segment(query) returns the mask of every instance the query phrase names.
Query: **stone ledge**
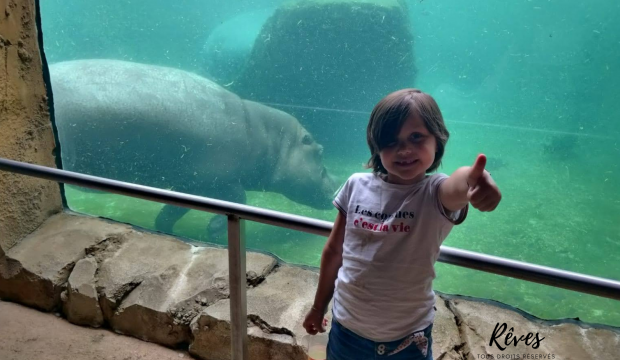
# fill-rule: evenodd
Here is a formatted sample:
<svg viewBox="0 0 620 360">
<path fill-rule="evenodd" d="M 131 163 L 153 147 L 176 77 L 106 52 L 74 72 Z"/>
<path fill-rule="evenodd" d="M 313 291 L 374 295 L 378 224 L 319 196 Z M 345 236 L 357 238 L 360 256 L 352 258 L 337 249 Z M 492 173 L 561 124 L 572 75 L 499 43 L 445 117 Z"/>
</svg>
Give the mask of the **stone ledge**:
<svg viewBox="0 0 620 360">
<path fill-rule="evenodd" d="M 311 308 L 318 283 L 318 273 L 296 267 L 282 265 L 270 274 L 260 286 L 247 290 L 247 306 L 250 359 L 255 360 L 262 359 L 285 360 L 294 359 L 305 360 L 307 357 L 300 341 L 305 332 L 302 325 L 305 315 Z M 190 347 L 190 353 L 209 360 L 222 359 L 229 359 L 231 343 L 230 316 L 230 299 L 225 299 L 205 309 L 192 323 L 192 329 L 194 340 Z M 331 312 L 328 308 L 327 319 L 331 324 Z M 214 348 L 221 349 L 221 352 L 212 352 Z"/>
<path fill-rule="evenodd" d="M 0 253 L 0 298 L 48 311 L 60 311 L 74 324 L 110 328 L 120 333 L 173 348 L 189 346 L 191 355 L 201 359 L 230 359 L 230 326 L 227 249 L 192 246 L 172 237 L 137 230 L 127 225 L 90 217 L 63 213 L 51 217 L 38 229 L 4 254 Z M 575 321 L 559 322 L 533 321 L 517 311 L 485 301 L 439 295 L 436 302 L 437 311 L 433 333 L 433 354 L 436 359 L 467 359 L 510 354 L 555 355 L 555 359 L 588 359 L 617 360 L 620 356 L 620 329 L 593 326 Z M 246 265 L 249 345 L 251 359 L 306 359 L 305 351 L 300 340 L 305 333 L 301 324 L 312 303 L 318 282 L 318 272 L 277 263 L 274 258 L 263 254 L 248 252 Z M 538 332 L 543 339 L 538 349 L 521 342 L 502 351 L 495 346 L 488 346 L 495 324 L 504 322 L 513 327 L 515 336 Z"/>
<path fill-rule="evenodd" d="M 85 250 L 89 247 L 110 237 L 130 231 L 130 227 L 126 225 L 108 223 L 90 217 L 74 216 L 60 213 L 51 217 L 36 230 L 6 252 L 5 258 L 0 261 L 0 298 L 13 301 L 46 311 L 53 311 L 60 307 L 61 303 L 60 295 L 65 286 L 75 264 L 86 256 Z"/>
<path fill-rule="evenodd" d="M 455 298 L 449 301 L 449 307 L 457 320 L 464 345 L 463 350 L 480 358 L 492 358 L 496 359 L 502 356 L 513 356 L 508 358 L 523 358 L 523 354 L 539 355 L 538 359 L 549 359 L 545 355 L 555 354 L 555 359 L 563 360 L 574 359 L 584 359 L 611 360 L 620 358 L 620 329 L 614 329 L 603 327 L 595 327 L 573 321 L 569 322 L 531 321 L 517 311 L 493 307 L 485 303 Z M 502 324 L 506 324 L 502 337 L 492 347 L 489 343 L 496 326 L 500 335 L 502 331 Z M 514 347 L 514 341 L 522 336 L 526 338 L 529 332 L 533 337 L 527 340 L 529 346 L 522 340 Z M 507 333 L 513 333 L 512 339 L 508 338 Z M 503 347 L 502 351 L 496 344 Z"/>
</svg>

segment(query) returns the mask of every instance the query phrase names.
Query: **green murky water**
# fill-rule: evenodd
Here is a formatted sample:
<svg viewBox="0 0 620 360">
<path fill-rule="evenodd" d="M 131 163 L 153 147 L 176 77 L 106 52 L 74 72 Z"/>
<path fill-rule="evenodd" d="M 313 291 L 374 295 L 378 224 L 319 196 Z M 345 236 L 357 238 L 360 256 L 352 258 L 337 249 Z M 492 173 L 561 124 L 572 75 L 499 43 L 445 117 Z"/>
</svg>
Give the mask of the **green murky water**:
<svg viewBox="0 0 620 360">
<path fill-rule="evenodd" d="M 413 39 L 416 75 L 412 84 L 436 97 L 451 134 L 441 172 L 450 173 L 460 166 L 472 164 L 477 153 L 485 153 L 489 159 L 487 166 L 503 192 L 503 201 L 494 213 L 470 212 L 467 221 L 454 229 L 443 245 L 620 281 L 620 107 L 617 86 L 620 81 L 620 40 L 619 5 L 606 1 L 513 1 L 506 5 L 490 1 L 470 2 L 424 0 L 406 2 Z M 240 14 L 278 7 L 281 1 L 237 1 L 225 6 L 218 1 L 186 1 L 181 5 L 159 0 L 147 3 L 115 1 L 86 4 L 81 1 L 45 1 L 41 3 L 45 50 L 49 64 L 71 59 L 108 58 L 164 65 L 204 73 L 205 43 L 218 27 Z M 487 298 L 507 303 L 544 319 L 579 318 L 584 321 L 620 326 L 620 302 L 439 263 L 434 288 L 441 292 Z M 341 108 L 337 99 L 329 103 L 286 103 L 279 107 L 299 118 L 315 137 L 325 148 L 325 166 L 341 183 L 353 172 L 364 171 L 359 164 L 366 161 L 365 127 L 372 101 L 357 108 Z M 248 248 L 269 252 L 289 263 L 318 266 L 326 238 L 249 222 L 246 227 Z M 88 193 L 67 186 L 66 197 L 71 210 L 110 218 L 152 230 L 161 204 L 113 195 Z M 277 193 L 247 192 L 248 204 L 333 222 L 337 210 L 320 211 L 291 201 Z M 211 215 L 192 210 L 175 225 L 174 234 L 199 242 L 209 242 L 204 230 Z M 253 33 L 247 40 L 238 35 L 231 42 L 272 41 Z M 351 5 L 350 26 L 362 26 L 355 20 L 359 5 Z M 349 80 L 333 75 L 333 87 Z M 259 31 L 261 24 L 249 25 L 247 33 Z M 375 33 L 357 40 L 371 42 Z M 387 54 L 369 54 L 378 58 Z"/>
</svg>

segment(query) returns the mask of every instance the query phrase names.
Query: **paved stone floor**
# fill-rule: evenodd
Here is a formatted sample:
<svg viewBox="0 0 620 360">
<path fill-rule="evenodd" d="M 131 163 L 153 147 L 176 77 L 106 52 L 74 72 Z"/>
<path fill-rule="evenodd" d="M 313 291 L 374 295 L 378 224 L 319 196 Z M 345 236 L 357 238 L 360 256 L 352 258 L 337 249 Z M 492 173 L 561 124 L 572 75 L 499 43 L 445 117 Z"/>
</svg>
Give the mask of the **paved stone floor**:
<svg viewBox="0 0 620 360">
<path fill-rule="evenodd" d="M 50 313 L 45 313 L 13 303 L 0 301 L 0 360 L 63 360 L 67 359 L 86 360 L 145 360 L 150 359 L 165 360 L 194 359 L 185 351 L 172 350 L 159 345 L 142 341 L 131 337 L 119 335 L 108 330 L 87 328 L 74 325 L 69 322 Z"/>
</svg>

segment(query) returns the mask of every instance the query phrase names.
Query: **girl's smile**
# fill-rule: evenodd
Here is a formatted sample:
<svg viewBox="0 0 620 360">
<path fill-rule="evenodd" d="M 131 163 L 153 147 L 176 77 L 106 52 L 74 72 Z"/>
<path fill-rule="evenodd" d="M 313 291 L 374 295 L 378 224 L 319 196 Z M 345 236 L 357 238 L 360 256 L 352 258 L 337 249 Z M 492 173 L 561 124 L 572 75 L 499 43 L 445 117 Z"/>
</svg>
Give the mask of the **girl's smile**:
<svg viewBox="0 0 620 360">
<path fill-rule="evenodd" d="M 406 160 L 402 161 L 396 161 L 395 163 L 400 166 L 406 167 L 411 165 L 415 163 L 418 160 Z"/>
</svg>

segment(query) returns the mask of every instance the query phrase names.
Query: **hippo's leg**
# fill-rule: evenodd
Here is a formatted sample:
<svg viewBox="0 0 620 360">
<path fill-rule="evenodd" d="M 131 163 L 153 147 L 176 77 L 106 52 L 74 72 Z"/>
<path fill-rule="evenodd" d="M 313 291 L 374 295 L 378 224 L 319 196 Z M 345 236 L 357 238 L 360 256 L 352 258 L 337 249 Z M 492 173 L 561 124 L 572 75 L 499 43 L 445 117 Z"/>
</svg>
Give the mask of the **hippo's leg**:
<svg viewBox="0 0 620 360">
<path fill-rule="evenodd" d="M 210 221 L 207 227 L 207 231 L 211 240 L 214 241 L 219 242 L 223 240 L 227 237 L 227 217 L 223 215 L 215 215 Z"/>
<path fill-rule="evenodd" d="M 155 226 L 157 230 L 165 233 L 172 234 L 173 227 L 177 221 L 187 213 L 191 209 L 166 204 L 161 210 L 158 215 L 155 221 Z"/>
<path fill-rule="evenodd" d="M 215 215 L 210 221 L 207 227 L 208 234 L 211 241 L 220 242 L 224 241 L 227 237 L 227 217 L 224 215 Z M 215 198 L 241 204 L 246 204 L 246 197 L 245 190 L 240 186 L 234 186 L 226 185 L 217 189 L 217 195 L 212 196 Z"/>
<path fill-rule="evenodd" d="M 173 233 L 173 226 L 191 209 L 166 204 L 159 213 L 155 221 L 155 226 L 158 231 L 171 234 Z M 219 185 L 209 189 L 201 194 L 203 196 L 242 204 L 246 204 L 246 195 L 244 189 L 239 185 L 232 186 L 227 184 L 219 184 Z M 207 231 L 211 240 L 219 242 L 225 241 L 227 234 L 227 217 L 224 215 L 214 215 L 211 219 L 207 227 Z"/>
</svg>

